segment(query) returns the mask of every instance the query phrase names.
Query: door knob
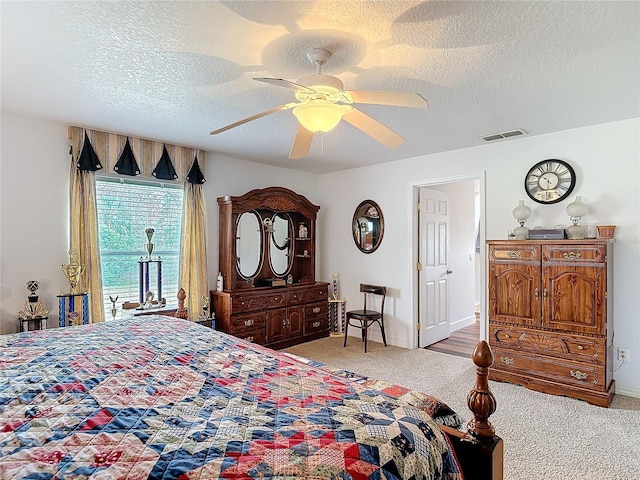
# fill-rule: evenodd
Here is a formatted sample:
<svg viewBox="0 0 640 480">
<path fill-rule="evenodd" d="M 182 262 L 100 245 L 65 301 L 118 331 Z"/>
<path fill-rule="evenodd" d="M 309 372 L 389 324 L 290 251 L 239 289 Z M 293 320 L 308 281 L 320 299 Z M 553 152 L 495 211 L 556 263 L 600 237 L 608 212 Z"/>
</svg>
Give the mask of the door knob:
<svg viewBox="0 0 640 480">
<path fill-rule="evenodd" d="M 446 270 L 446 274 L 449 275 L 453 273 L 453 271 L 451 270 Z"/>
</svg>

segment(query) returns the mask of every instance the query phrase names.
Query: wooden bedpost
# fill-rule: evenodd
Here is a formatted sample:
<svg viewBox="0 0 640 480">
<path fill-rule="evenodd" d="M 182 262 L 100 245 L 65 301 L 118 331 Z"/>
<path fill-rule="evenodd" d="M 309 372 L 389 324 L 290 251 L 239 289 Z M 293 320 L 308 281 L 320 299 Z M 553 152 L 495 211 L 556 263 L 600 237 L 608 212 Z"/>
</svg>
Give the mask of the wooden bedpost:
<svg viewBox="0 0 640 480">
<path fill-rule="evenodd" d="M 476 346 L 472 355 L 472 359 L 476 366 L 476 384 L 467 397 L 467 403 L 474 416 L 467 424 L 467 433 L 459 431 L 446 427 L 442 427 L 452 443 L 463 472 L 465 480 L 503 480 L 503 443 L 501 438 L 495 435 L 495 429 L 487 418 L 496 411 L 496 400 L 489 388 L 488 379 L 489 368 L 493 363 L 493 355 L 489 346 L 486 341 L 480 341 Z"/>
<path fill-rule="evenodd" d="M 180 288 L 177 294 L 178 304 L 178 308 L 174 316 L 177 318 L 188 319 L 188 310 L 184 306 L 184 302 L 186 297 L 186 293 L 184 289 Z"/>
</svg>

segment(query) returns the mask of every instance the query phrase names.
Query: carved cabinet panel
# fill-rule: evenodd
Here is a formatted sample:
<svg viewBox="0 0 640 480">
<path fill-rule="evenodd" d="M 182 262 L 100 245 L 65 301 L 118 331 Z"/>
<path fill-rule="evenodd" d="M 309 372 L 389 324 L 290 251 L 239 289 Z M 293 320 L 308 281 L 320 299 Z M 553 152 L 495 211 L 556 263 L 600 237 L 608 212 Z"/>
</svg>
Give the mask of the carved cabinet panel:
<svg viewBox="0 0 640 480">
<path fill-rule="evenodd" d="M 560 241 L 488 241 L 489 263 L 488 294 L 489 342 L 494 351 L 496 361 L 491 369 L 491 379 L 516 383 L 551 394 L 572 396 L 602 406 L 608 406 L 613 396 L 612 357 L 613 320 L 610 315 L 612 300 L 612 242 L 608 240 Z"/>
</svg>

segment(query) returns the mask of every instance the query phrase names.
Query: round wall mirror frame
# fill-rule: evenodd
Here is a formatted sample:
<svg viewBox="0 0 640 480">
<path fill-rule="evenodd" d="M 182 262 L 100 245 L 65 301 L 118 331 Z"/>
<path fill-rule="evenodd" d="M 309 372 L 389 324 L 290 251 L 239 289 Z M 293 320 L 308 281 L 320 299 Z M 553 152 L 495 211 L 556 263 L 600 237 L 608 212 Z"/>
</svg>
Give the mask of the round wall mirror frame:
<svg viewBox="0 0 640 480">
<path fill-rule="evenodd" d="M 352 224 L 353 239 L 358 249 L 364 253 L 373 253 L 379 246 L 382 240 L 384 231 L 384 220 L 382 212 L 377 203 L 371 200 L 365 200 L 359 204 L 354 213 Z"/>
</svg>

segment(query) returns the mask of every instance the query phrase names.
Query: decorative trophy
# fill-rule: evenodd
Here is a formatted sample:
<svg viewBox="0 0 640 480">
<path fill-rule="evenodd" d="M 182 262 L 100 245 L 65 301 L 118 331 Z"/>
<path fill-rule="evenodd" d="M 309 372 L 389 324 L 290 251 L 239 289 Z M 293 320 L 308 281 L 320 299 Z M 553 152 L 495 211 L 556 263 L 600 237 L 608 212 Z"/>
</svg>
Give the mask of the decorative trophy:
<svg viewBox="0 0 640 480">
<path fill-rule="evenodd" d="M 18 312 L 19 319 L 31 319 L 35 318 L 46 317 L 49 312 L 45 309 L 39 300 L 39 296 L 36 293 L 40 285 L 38 281 L 28 281 L 26 284 L 29 292 L 28 299 L 23 309 Z"/>
<path fill-rule="evenodd" d="M 112 307 L 111 312 L 114 320 L 117 314 L 117 310 L 116 303 L 119 297 L 120 296 L 116 296 L 114 299 L 110 294 L 109 298 L 112 303 Z"/>
<path fill-rule="evenodd" d="M 202 310 L 199 316 L 198 320 L 203 321 L 203 320 L 207 320 L 209 317 L 208 311 L 209 307 L 210 300 L 208 296 L 204 295 L 201 298 L 202 306 Z"/>
<path fill-rule="evenodd" d="M 71 289 L 70 294 L 74 295 L 79 292 L 76 292 L 76 288 L 80 280 L 81 275 L 85 272 L 85 267 L 78 262 L 78 251 L 73 249 L 69 251 L 70 262 L 66 265 L 62 265 L 61 268 L 67 279 L 70 284 Z"/>
<path fill-rule="evenodd" d="M 154 248 L 154 244 L 151 241 L 155 230 L 152 228 L 147 228 L 145 231 L 148 241 L 145 246 L 146 246 L 146 250 L 148 254 L 148 260 L 151 260 L 151 255 Z"/>
</svg>

